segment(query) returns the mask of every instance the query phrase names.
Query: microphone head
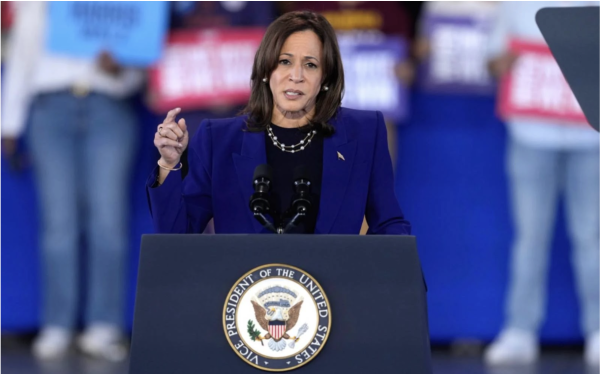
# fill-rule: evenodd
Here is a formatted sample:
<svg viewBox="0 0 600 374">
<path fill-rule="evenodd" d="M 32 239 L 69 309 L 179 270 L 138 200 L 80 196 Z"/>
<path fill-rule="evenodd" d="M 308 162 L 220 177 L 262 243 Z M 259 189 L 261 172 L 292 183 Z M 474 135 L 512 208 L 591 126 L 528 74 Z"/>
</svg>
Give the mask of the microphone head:
<svg viewBox="0 0 600 374">
<path fill-rule="evenodd" d="M 253 180 L 256 180 L 260 178 L 264 178 L 270 181 L 272 180 L 272 174 L 273 176 L 272 168 L 270 165 L 266 164 L 262 164 L 260 165 L 259 165 L 255 168 L 254 173 Z"/>
<path fill-rule="evenodd" d="M 296 181 L 302 179 L 306 180 L 310 180 L 310 173 L 308 168 L 304 165 L 300 165 L 294 169 L 293 180 Z"/>
</svg>

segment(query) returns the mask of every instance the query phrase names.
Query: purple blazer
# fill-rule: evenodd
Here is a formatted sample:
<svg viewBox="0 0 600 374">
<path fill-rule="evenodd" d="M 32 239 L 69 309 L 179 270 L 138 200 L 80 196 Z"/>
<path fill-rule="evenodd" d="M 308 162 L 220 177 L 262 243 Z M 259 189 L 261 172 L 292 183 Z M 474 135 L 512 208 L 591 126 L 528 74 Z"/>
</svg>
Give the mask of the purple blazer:
<svg viewBox="0 0 600 374">
<path fill-rule="evenodd" d="M 188 153 L 189 170 L 187 176 L 182 180 L 181 171 L 172 171 L 160 187 L 152 188 L 158 173 L 157 167 L 147 180 L 146 188 L 151 213 L 156 233 L 201 233 L 210 219 L 214 217 L 215 233 L 220 234 L 251 233 L 268 233 L 253 216 L 248 205 L 253 191 L 252 179 L 255 167 L 266 162 L 265 136 L 263 132 L 243 132 L 246 116 L 232 118 L 202 121 L 198 131 L 190 141 Z M 340 108 L 336 117 L 329 122 L 335 127 L 334 136 L 324 138 L 322 187 L 315 234 L 359 234 L 364 215 L 369 226 L 368 234 L 410 234 L 410 223 L 405 220 L 394 192 L 394 180 L 392 166 L 388 150 L 386 127 L 381 113 Z"/>
</svg>

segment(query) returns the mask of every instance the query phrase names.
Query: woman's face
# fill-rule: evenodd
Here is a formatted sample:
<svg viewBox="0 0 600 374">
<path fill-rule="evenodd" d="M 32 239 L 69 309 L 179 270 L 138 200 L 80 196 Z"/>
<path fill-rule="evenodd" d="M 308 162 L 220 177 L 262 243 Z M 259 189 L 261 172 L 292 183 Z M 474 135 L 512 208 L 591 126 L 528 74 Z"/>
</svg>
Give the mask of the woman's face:
<svg viewBox="0 0 600 374">
<path fill-rule="evenodd" d="M 269 81 L 274 103 L 275 109 L 285 115 L 291 112 L 299 112 L 310 115 L 314 114 L 316 98 L 321 88 L 322 76 L 322 44 L 316 34 L 310 30 L 293 33 L 286 40 L 280 52 L 277 68 L 272 72 Z"/>
</svg>

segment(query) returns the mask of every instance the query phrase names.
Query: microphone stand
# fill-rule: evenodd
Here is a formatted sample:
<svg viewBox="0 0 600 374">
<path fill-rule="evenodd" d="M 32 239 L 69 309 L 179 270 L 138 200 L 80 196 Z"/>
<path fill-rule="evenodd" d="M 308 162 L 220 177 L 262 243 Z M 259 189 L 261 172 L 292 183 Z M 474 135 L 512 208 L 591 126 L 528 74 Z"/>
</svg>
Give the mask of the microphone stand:
<svg viewBox="0 0 600 374">
<path fill-rule="evenodd" d="M 294 229 L 306 215 L 308 211 L 311 206 L 311 202 L 308 198 L 311 183 L 304 175 L 295 181 L 294 184 L 296 190 L 296 194 L 294 195 L 294 199 L 291 204 L 293 208 L 295 208 L 296 213 L 288 223 L 283 230 L 281 226 L 277 231 L 283 234 L 287 233 Z"/>
<path fill-rule="evenodd" d="M 260 222 L 262 226 L 275 233 L 276 233 L 280 234 L 279 229 L 275 229 L 274 225 L 268 220 L 260 210 L 262 210 L 258 207 L 255 207 L 254 211 L 253 212 L 254 217 Z"/>
<path fill-rule="evenodd" d="M 256 167 L 254 175 L 254 192 L 250 199 L 250 208 L 255 219 L 265 228 L 277 234 L 284 234 L 289 232 L 298 226 L 299 222 L 305 217 L 311 205 L 308 195 L 310 191 L 310 182 L 306 176 L 307 172 L 306 167 L 302 166 L 298 167 L 295 171 L 294 184 L 296 192 L 293 197 L 292 206 L 296 213 L 284 228 L 283 225 L 283 219 L 279 220 L 271 211 L 269 197 L 270 184 L 272 179 L 272 172 L 270 166 L 265 164 Z M 271 214 L 275 221 L 275 225 L 266 218 L 264 214 Z"/>
<path fill-rule="evenodd" d="M 301 219 L 305 216 L 307 211 L 306 207 L 302 206 L 300 206 L 297 212 L 294 216 L 286 226 L 284 230 L 280 227 L 277 232 L 282 234 L 287 233 L 291 230 L 295 228 Z M 278 231 L 281 230 L 281 232 Z"/>
</svg>

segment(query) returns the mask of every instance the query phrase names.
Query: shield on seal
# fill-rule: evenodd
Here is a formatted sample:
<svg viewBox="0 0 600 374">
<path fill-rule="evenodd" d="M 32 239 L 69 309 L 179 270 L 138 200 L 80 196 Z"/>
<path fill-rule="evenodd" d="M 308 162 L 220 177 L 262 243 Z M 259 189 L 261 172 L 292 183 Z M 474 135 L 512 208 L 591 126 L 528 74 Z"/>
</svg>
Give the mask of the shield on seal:
<svg viewBox="0 0 600 374">
<path fill-rule="evenodd" d="M 286 325 L 285 321 L 275 320 L 277 321 L 269 321 L 269 326 L 268 324 L 269 332 L 275 341 L 279 341 L 286 331 Z"/>
</svg>

